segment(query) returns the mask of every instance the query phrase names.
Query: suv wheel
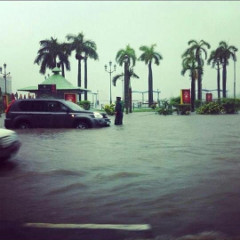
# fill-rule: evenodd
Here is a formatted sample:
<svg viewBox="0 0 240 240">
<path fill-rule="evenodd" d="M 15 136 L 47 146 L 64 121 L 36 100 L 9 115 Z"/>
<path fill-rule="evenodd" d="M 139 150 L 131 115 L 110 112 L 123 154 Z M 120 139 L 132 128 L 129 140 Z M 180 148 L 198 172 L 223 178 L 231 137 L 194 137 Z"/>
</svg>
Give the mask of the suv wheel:
<svg viewBox="0 0 240 240">
<path fill-rule="evenodd" d="M 80 129 L 88 129 L 89 127 L 88 123 L 85 121 L 79 121 L 75 124 L 75 128 Z"/>
<path fill-rule="evenodd" d="M 22 129 L 26 129 L 30 128 L 30 126 L 29 122 L 25 121 L 22 121 L 17 124 L 17 128 Z"/>
</svg>

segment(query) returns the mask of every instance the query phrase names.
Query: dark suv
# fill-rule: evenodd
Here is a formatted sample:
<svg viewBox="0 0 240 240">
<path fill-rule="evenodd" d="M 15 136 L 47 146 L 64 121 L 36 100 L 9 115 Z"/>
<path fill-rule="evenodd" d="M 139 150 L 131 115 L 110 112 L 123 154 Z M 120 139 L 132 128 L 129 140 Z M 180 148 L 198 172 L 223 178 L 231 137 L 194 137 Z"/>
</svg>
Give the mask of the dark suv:
<svg viewBox="0 0 240 240">
<path fill-rule="evenodd" d="M 79 128 L 83 129 L 87 128 L 108 126 L 110 125 L 110 121 L 105 114 L 85 110 L 78 105 L 72 102 L 58 99 L 27 99 L 23 100 L 19 100 L 15 101 L 9 105 L 6 111 L 5 128 L 23 128 L 21 129 L 28 128 Z"/>
</svg>

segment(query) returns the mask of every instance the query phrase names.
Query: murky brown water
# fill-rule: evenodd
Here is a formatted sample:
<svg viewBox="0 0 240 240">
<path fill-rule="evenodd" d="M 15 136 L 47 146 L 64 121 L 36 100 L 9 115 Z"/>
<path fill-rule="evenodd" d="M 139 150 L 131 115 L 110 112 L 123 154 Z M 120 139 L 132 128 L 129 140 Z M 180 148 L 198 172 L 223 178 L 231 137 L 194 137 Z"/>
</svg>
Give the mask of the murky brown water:
<svg viewBox="0 0 240 240">
<path fill-rule="evenodd" d="M 107 128 L 86 130 L 62 129 L 38 129 L 18 131 L 23 143 L 21 150 L 15 159 L 0 166 L 0 221 L 71 223 L 122 223 L 127 224 L 144 223 L 151 224 L 155 237 L 159 239 L 175 238 L 186 235 L 207 232 L 224 235 L 229 239 L 240 235 L 240 135 L 240 115 L 206 116 L 195 115 L 187 116 L 160 116 L 153 113 L 135 113 L 124 116 L 124 125 Z"/>
</svg>

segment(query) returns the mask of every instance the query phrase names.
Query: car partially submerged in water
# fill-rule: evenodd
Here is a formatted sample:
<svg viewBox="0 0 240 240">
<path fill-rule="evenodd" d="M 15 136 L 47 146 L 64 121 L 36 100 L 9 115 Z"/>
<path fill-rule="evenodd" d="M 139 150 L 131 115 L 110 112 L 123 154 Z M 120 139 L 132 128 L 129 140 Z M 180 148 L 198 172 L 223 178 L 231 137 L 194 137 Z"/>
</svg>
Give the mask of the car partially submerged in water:
<svg viewBox="0 0 240 240">
<path fill-rule="evenodd" d="M 11 158 L 15 156 L 20 148 L 21 144 L 20 140 L 16 132 L 11 130 L 0 128 L 0 160 L 6 160 Z"/>
<path fill-rule="evenodd" d="M 106 114 L 102 114 L 98 112 L 85 110 L 78 105 L 72 102 L 64 100 L 58 99 L 25 99 L 23 100 L 18 100 L 11 103 L 6 110 L 5 127 L 9 129 L 18 128 L 22 129 L 29 128 L 76 128 L 83 129 L 97 127 L 103 127 L 110 126 L 110 120 Z"/>
</svg>

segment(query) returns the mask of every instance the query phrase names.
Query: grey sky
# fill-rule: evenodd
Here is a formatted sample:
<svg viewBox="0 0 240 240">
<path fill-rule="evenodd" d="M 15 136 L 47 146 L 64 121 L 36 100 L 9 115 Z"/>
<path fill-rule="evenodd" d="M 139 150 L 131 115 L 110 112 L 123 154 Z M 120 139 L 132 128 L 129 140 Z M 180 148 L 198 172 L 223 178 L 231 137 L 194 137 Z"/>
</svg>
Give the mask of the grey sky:
<svg viewBox="0 0 240 240">
<path fill-rule="evenodd" d="M 193 39 L 198 41 L 202 39 L 210 43 L 211 47 L 208 53 L 216 48 L 219 42 L 223 40 L 229 44 L 235 46 L 240 50 L 240 1 L 91 1 L 32 1 L 0 1 L 1 10 L 0 21 L 1 36 L 0 53 L 0 65 L 7 62 L 7 71 L 10 71 L 13 79 L 13 90 L 20 88 L 39 84 L 44 80 L 44 76 L 39 73 L 39 66 L 33 63 L 40 45 L 38 41 L 55 37 L 61 42 L 66 41 L 65 36 L 70 33 L 75 34 L 83 32 L 86 38 L 95 41 L 97 45 L 97 51 L 100 57 L 99 61 L 88 60 L 88 71 L 89 89 L 95 92 L 99 91 L 100 100 L 106 102 L 109 98 L 109 75 L 105 72 L 104 67 L 111 59 L 114 63 L 117 50 L 124 48 L 129 44 L 135 50 L 138 57 L 140 53 L 139 46 L 157 44 L 156 50 L 164 57 L 159 66 L 153 66 L 153 72 L 154 90 L 160 89 L 161 93 L 160 98 L 178 96 L 181 88 L 190 88 L 190 80 L 188 74 L 181 76 L 181 56 L 187 47 L 188 41 Z M 141 79 L 132 79 L 132 90 L 147 91 L 147 67 L 143 62 L 137 61 L 134 71 Z M 203 88 L 216 89 L 216 70 L 205 64 L 203 80 Z M 71 60 L 71 71 L 66 73 L 66 78 L 76 86 L 77 80 L 77 63 L 72 53 Z M 228 78 L 227 87 L 230 97 L 233 93 L 233 63 L 231 62 L 228 68 Z M 122 83 L 118 82 L 116 87 L 112 87 L 113 98 L 122 93 Z M 237 61 L 237 93 L 240 93 L 239 70 L 239 64 Z M 118 65 L 116 73 L 121 73 L 124 69 Z M 140 95 L 135 94 L 133 99 L 141 99 Z"/>
</svg>

